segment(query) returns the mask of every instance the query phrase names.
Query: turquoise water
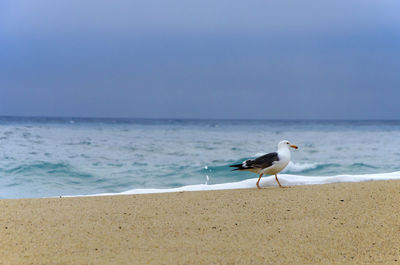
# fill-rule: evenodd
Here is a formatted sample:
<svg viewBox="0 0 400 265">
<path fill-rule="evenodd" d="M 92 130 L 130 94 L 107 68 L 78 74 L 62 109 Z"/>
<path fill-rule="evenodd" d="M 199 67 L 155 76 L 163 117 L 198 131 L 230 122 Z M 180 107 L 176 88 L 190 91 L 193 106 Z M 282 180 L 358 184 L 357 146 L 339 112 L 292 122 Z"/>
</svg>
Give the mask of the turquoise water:
<svg viewBox="0 0 400 265">
<path fill-rule="evenodd" d="M 292 152 L 292 162 L 283 173 L 307 176 L 332 176 L 342 174 L 354 175 L 400 171 L 400 121 L 270 121 L 238 120 L 165 120 L 127 119 L 28 118 L 0 117 L 0 198 L 17 198 L 122 192 L 127 190 L 143 188 L 170 188 L 196 184 L 212 184 L 232 182 L 256 177 L 253 173 L 231 171 L 230 164 L 276 150 L 276 145 L 280 140 L 287 139 L 300 147 Z"/>
</svg>

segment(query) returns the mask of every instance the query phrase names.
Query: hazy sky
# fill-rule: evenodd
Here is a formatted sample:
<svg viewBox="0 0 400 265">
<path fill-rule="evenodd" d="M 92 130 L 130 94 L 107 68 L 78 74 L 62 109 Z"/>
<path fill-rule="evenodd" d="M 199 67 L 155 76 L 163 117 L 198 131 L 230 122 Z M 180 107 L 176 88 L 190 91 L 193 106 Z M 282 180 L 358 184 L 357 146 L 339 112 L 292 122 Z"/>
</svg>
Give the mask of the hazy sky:
<svg viewBox="0 0 400 265">
<path fill-rule="evenodd" d="M 266 119 L 400 119 L 400 1 L 374 0 L 232 1 L 182 1 L 171 0 L 153 1 L 53 0 L 9 1 L 0 1 L 0 115 L 112 117 L 177 118 L 243 118 Z"/>
</svg>

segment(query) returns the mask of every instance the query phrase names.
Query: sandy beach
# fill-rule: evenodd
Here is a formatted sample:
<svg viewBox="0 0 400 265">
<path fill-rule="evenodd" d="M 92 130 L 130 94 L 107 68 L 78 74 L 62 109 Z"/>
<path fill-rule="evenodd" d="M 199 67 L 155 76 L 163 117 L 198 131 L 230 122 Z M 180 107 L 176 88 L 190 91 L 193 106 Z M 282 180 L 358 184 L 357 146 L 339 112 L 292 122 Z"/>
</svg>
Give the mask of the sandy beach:
<svg viewBox="0 0 400 265">
<path fill-rule="evenodd" d="M 0 264 L 7 264 L 400 264 L 400 181 L 375 181 L 377 182 L 349 183 L 293 187 L 285 189 L 276 188 L 190 192 L 161 194 L 67 198 L 0 200 L 1 219 L 0 236 Z"/>
</svg>

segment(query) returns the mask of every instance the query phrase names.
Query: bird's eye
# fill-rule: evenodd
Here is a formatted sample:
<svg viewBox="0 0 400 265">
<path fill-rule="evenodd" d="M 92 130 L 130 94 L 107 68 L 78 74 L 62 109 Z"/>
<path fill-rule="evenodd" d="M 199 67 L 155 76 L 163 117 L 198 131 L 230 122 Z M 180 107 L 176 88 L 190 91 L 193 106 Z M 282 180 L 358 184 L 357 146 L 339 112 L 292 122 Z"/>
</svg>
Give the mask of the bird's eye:
<svg viewBox="0 0 400 265">
<path fill-rule="evenodd" d="M 286 143 L 289 144 L 289 142 Z"/>
</svg>

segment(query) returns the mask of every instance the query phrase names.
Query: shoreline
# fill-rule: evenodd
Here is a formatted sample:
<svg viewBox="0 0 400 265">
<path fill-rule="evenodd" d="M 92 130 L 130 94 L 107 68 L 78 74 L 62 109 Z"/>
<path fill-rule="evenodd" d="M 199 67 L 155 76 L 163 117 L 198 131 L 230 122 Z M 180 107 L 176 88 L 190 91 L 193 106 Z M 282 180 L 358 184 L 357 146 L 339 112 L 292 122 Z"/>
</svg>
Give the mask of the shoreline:
<svg viewBox="0 0 400 265">
<path fill-rule="evenodd" d="M 400 263 L 400 180 L 351 183 L 295 186 L 285 189 L 270 187 L 261 190 L 253 189 L 222 190 L 106 196 L 69 197 L 33 199 L 0 199 L 1 220 L 0 233 L 0 263 L 9 264 L 31 263 L 50 264 L 130 264 L 214 264 L 355 264 Z"/>
<path fill-rule="evenodd" d="M 317 177 L 319 176 L 308 176 L 285 174 L 280 174 L 279 178 L 282 185 L 292 187 L 298 186 L 321 185 L 329 184 L 352 183 L 378 181 L 400 180 L 400 171 L 394 171 L 396 172 L 363 174 L 357 175 L 340 175 Z M 117 193 L 103 193 L 83 195 L 66 195 L 60 197 L 74 197 L 97 196 L 112 196 L 127 195 L 150 194 L 175 193 L 179 192 L 198 191 L 234 190 L 243 189 L 255 189 L 258 178 L 251 178 L 238 181 L 215 184 L 195 184 L 177 187 L 175 188 L 141 188 L 129 190 Z M 274 176 L 264 176 L 259 183 L 262 188 L 273 188 L 278 186 Z"/>
</svg>

